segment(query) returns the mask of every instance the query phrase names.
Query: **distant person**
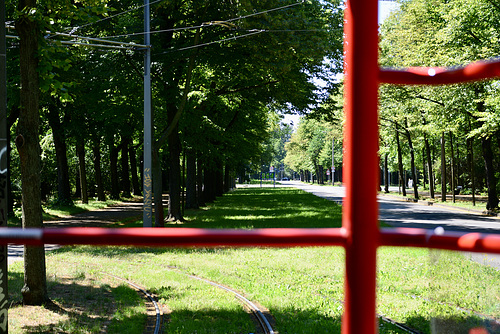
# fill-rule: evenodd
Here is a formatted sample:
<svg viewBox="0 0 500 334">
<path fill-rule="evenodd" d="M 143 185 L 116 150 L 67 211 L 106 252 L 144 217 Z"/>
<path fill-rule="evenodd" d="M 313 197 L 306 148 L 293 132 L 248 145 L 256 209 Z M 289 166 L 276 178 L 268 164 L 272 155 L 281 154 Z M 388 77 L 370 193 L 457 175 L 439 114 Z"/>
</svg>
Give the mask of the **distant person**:
<svg viewBox="0 0 500 334">
<path fill-rule="evenodd" d="M 410 178 L 408 182 L 408 188 L 412 188 L 413 186 L 413 180 Z"/>
</svg>

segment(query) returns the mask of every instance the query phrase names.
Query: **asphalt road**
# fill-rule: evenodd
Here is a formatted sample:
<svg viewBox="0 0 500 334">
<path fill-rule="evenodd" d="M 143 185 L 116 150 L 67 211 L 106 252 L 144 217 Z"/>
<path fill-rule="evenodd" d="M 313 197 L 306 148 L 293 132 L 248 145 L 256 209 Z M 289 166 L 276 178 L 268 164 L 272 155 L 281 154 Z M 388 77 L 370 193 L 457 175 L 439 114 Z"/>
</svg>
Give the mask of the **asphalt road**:
<svg viewBox="0 0 500 334">
<path fill-rule="evenodd" d="M 446 230 L 450 231 L 487 233 L 500 234 L 500 219 L 496 217 L 488 217 L 481 214 L 481 212 L 473 212 L 462 209 L 453 208 L 437 204 L 430 206 L 421 203 L 407 202 L 403 200 L 399 197 L 387 195 L 378 195 L 379 211 L 379 219 L 394 227 L 401 227 L 431 229 L 438 227 L 442 227 Z M 317 196 L 341 203 L 345 194 L 345 189 L 341 187 L 324 186 L 305 184 L 298 181 L 283 181 L 282 185 L 298 188 L 316 195 Z M 500 269 L 500 254 L 489 254 L 467 253 L 470 258 L 478 262 Z"/>
</svg>

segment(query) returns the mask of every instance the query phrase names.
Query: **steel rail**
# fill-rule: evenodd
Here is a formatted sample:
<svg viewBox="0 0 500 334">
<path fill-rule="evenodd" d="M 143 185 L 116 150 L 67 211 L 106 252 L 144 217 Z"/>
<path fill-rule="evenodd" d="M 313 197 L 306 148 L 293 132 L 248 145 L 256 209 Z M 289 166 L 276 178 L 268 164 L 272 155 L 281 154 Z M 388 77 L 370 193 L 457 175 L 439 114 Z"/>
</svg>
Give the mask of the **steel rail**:
<svg viewBox="0 0 500 334">
<path fill-rule="evenodd" d="M 192 275 L 188 275 L 190 278 L 202 281 L 209 284 L 213 286 L 224 290 L 235 295 L 238 299 L 248 306 L 257 319 L 261 326 L 265 334 L 275 334 L 274 330 L 269 322 L 266 317 L 258 307 L 252 302 L 236 291 L 232 289 L 219 284 L 209 280 Z"/>
<path fill-rule="evenodd" d="M 156 318 L 155 325 L 154 334 L 156 334 L 160 333 L 161 327 L 161 312 L 159 307 L 158 304 L 153 296 L 144 288 L 128 280 L 107 272 L 102 272 L 105 274 L 116 279 L 123 281 L 141 292 L 152 302 L 155 308 Z"/>
</svg>

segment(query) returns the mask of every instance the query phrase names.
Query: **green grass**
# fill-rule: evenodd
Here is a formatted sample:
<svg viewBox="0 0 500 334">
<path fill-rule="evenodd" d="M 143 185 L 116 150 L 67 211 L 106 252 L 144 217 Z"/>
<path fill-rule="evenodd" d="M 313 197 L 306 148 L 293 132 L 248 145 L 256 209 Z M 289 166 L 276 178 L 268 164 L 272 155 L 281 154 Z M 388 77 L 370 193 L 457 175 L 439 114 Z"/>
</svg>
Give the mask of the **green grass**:
<svg viewBox="0 0 500 334">
<path fill-rule="evenodd" d="M 68 216 L 78 214 L 83 212 L 96 210 L 101 209 L 118 203 L 121 201 L 113 200 L 100 201 L 89 199 L 89 204 L 84 204 L 79 201 L 74 201 L 73 205 L 49 204 L 41 206 L 43 210 L 42 217 L 44 221 L 55 220 Z M 20 227 L 22 224 L 21 216 L 22 218 L 22 212 L 21 208 L 14 208 L 14 216 L 8 218 L 8 226 L 13 227 Z"/>
<path fill-rule="evenodd" d="M 308 227 L 312 228 L 327 227 L 341 227 L 341 208 L 335 203 L 312 195 L 301 190 L 286 188 L 250 188 L 231 192 L 204 208 L 187 212 L 185 227 L 224 228 L 238 228 L 248 229 L 257 228 Z"/>
<path fill-rule="evenodd" d="M 339 333 L 343 306 L 344 266 L 344 251 L 341 247 L 273 248 L 158 249 L 150 248 L 81 246 L 63 248 L 47 256 L 49 277 L 63 273 L 77 277 L 95 277 L 96 281 L 105 280 L 101 272 L 105 271 L 138 283 L 157 295 L 161 303 L 172 311 L 165 332 L 173 333 L 252 333 L 256 327 L 233 296 L 208 284 L 188 277 L 194 275 L 231 287 L 267 308 L 276 320 L 275 329 L 281 333 Z M 469 309 L 500 319 L 500 272 L 470 261 L 458 253 L 430 251 L 423 249 L 383 247 L 378 251 L 378 313 L 425 333 L 431 333 L 430 325 L 478 326 L 482 320 Z M 187 212 L 185 227 L 244 228 L 277 227 L 340 227 L 341 206 L 298 190 L 287 188 L 245 188 L 225 195 L 207 208 Z M 133 329 L 141 310 L 133 310 L 138 301 L 127 304 L 133 312 L 114 316 L 115 321 L 127 328 L 127 333 L 141 333 L 141 329 Z M 405 333 L 391 325 L 380 322 L 379 333 Z M 22 277 L 21 268 L 9 273 L 9 280 L 16 281 Z M 19 287 L 19 283 L 12 282 L 12 286 Z"/>
</svg>

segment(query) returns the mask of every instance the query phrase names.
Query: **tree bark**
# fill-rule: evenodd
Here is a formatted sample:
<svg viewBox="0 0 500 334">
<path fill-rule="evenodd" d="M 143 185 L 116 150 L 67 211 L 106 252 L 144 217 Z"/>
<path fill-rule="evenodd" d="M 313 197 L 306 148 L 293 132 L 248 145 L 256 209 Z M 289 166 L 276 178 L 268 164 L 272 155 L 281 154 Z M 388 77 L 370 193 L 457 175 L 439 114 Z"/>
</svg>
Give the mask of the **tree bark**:
<svg viewBox="0 0 500 334">
<path fill-rule="evenodd" d="M 113 138 L 110 144 L 110 163 L 111 185 L 111 189 L 110 198 L 114 200 L 118 200 L 119 198 L 119 191 L 118 168 L 118 148 L 114 145 Z"/>
<path fill-rule="evenodd" d="M 142 193 L 137 171 L 138 171 L 137 166 L 136 150 L 133 146 L 129 146 L 129 155 L 131 174 L 133 193 L 136 196 L 141 196 Z"/>
<path fill-rule="evenodd" d="M 388 163 L 388 155 L 386 152 L 384 159 L 384 177 L 385 185 L 384 189 L 385 193 L 389 193 L 389 180 Z M 332 174 L 332 180 L 333 178 L 333 172 Z"/>
<path fill-rule="evenodd" d="M 486 207 L 487 210 L 497 210 L 499 202 L 497 195 L 496 186 L 497 183 L 493 166 L 493 154 L 491 146 L 491 138 L 483 138 L 482 141 L 483 158 L 485 163 L 486 178 L 488 191 L 488 197 Z"/>
<path fill-rule="evenodd" d="M 163 196 L 163 190 L 162 173 L 161 162 L 159 154 L 159 150 L 155 146 L 152 151 L 152 155 L 153 189 L 154 207 L 155 221 L 155 227 L 164 227 L 164 221 Z"/>
<path fill-rule="evenodd" d="M 186 150 L 186 202 L 185 209 L 199 209 L 196 193 L 196 176 L 197 178 L 196 169 L 196 154 L 192 149 Z"/>
<path fill-rule="evenodd" d="M 446 201 L 446 163 L 445 140 L 445 136 L 444 132 L 442 132 L 441 139 L 441 201 L 444 202 Z"/>
<path fill-rule="evenodd" d="M 131 198 L 131 193 L 130 191 L 131 187 L 129 169 L 129 163 L 128 165 L 129 158 L 128 154 L 129 150 L 129 144 L 130 140 L 127 136 L 122 138 L 121 149 L 121 178 L 122 182 L 121 183 L 122 196 L 126 198 Z"/>
<path fill-rule="evenodd" d="M 198 154 L 196 161 L 196 167 L 197 171 L 196 176 L 196 184 L 197 190 L 196 188 L 197 202 L 200 207 L 206 206 L 205 205 L 205 201 L 203 193 L 203 178 L 204 180 L 203 174 L 203 170 L 204 170 L 201 157 Z"/>
<path fill-rule="evenodd" d="M 476 205 L 475 192 L 475 182 L 474 161 L 474 157 L 473 146 L 474 142 L 472 138 L 467 138 L 468 161 L 469 173 L 471 179 L 471 183 L 472 201 L 474 207 Z"/>
<path fill-rule="evenodd" d="M 428 171 L 429 189 L 430 193 L 430 197 L 433 199 L 435 198 L 434 185 L 434 180 L 433 167 L 431 155 L 430 146 L 429 141 L 426 135 L 424 133 L 424 141 L 426 153 L 427 167 Z"/>
<path fill-rule="evenodd" d="M 95 176 L 95 180 L 97 188 L 97 197 L 98 201 L 105 201 L 106 199 L 102 177 L 101 162 L 101 158 L 100 143 L 101 139 L 98 135 L 94 137 L 93 145 L 94 167 Z"/>
<path fill-rule="evenodd" d="M 179 135 L 178 126 L 175 128 L 168 138 L 169 158 L 169 189 L 168 220 L 181 221 L 183 220 L 181 209 L 181 174 L 180 161 L 181 145 Z"/>
<path fill-rule="evenodd" d="M 452 198 L 452 202 L 455 203 L 456 202 L 456 198 L 455 189 L 456 188 L 455 183 L 455 160 L 454 156 L 453 137 L 452 132 L 449 132 L 450 142 L 450 146 L 451 166 L 451 180 L 450 185 L 451 183 Z"/>
<path fill-rule="evenodd" d="M 215 176 L 216 174 L 216 196 L 218 197 L 223 196 L 224 192 L 224 174 L 223 170 L 224 168 L 223 164 L 219 159 L 217 162 Z"/>
<path fill-rule="evenodd" d="M 413 184 L 414 197 L 417 201 L 419 199 L 418 188 L 418 177 L 416 169 L 415 160 L 415 154 L 413 144 L 411 137 L 411 134 L 408 128 L 407 120 L 405 118 L 405 133 L 407 138 L 410 151 L 411 172 L 412 176 Z"/>
<path fill-rule="evenodd" d="M 396 122 L 396 135 L 397 153 L 398 161 L 399 177 L 399 181 L 402 186 L 402 192 L 403 196 L 406 196 L 406 186 L 405 182 L 403 165 L 402 158 L 402 154 L 400 141 L 399 134 L 399 126 Z"/>
<path fill-rule="evenodd" d="M 71 205 L 73 202 L 71 196 L 71 192 L 68 163 L 67 154 L 67 147 L 65 138 L 64 129 L 59 119 L 60 116 L 55 106 L 50 106 L 48 114 L 48 121 L 52 130 L 55 152 L 56 156 L 58 197 L 57 202 L 64 205 Z"/>
<path fill-rule="evenodd" d="M 88 196 L 87 179 L 86 175 L 85 152 L 85 147 L 84 143 L 83 138 L 78 138 L 76 144 L 76 149 L 79 162 L 79 171 L 81 190 L 81 199 L 83 204 L 88 204 Z"/>
<path fill-rule="evenodd" d="M 210 168 L 206 167 L 204 171 L 204 184 L 203 197 L 206 203 L 210 203 L 215 201 L 216 197 L 216 171 L 212 168 L 214 167 Z"/>
<path fill-rule="evenodd" d="M 38 25 L 29 14 L 31 9 L 36 10 L 36 0 L 19 0 L 18 9 L 23 12 L 15 23 L 19 38 L 21 87 L 20 96 L 20 112 L 17 130 L 16 145 L 19 153 L 22 189 L 22 228 L 43 228 L 41 203 L 40 158 L 39 133 L 39 86 L 38 61 L 36 57 L 38 50 L 38 40 L 40 32 Z M 24 305 L 41 305 L 49 300 L 47 290 L 46 280 L 45 251 L 43 247 L 25 246 L 24 257 L 24 285 L 21 291 Z"/>
</svg>

